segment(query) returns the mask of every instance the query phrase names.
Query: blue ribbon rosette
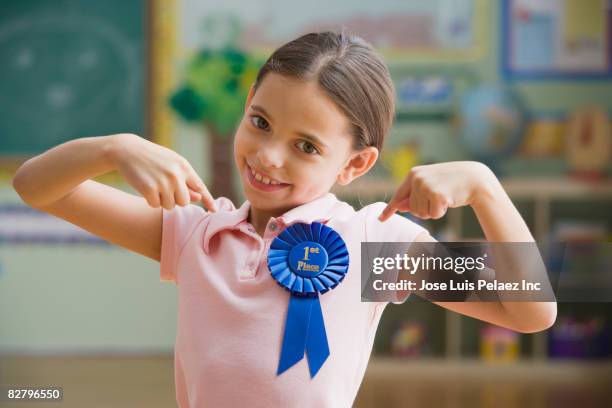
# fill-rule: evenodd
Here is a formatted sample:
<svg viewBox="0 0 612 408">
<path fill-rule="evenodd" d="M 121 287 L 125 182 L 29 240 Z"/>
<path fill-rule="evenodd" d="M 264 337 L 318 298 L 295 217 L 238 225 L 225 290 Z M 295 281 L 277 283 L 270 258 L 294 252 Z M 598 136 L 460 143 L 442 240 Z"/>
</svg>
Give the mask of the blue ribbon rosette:
<svg viewBox="0 0 612 408">
<path fill-rule="evenodd" d="M 290 297 L 277 375 L 281 374 L 301 360 L 306 352 L 311 378 L 315 376 L 330 354 L 323 317 L 318 295 L 336 287 L 344 278 L 348 270 L 349 256 L 345 242 L 336 231 L 319 222 L 314 222 L 310 224 L 298 223 L 291 225 L 275 238 L 271 244 L 267 260 L 269 269 L 276 282 L 290 292 Z"/>
</svg>

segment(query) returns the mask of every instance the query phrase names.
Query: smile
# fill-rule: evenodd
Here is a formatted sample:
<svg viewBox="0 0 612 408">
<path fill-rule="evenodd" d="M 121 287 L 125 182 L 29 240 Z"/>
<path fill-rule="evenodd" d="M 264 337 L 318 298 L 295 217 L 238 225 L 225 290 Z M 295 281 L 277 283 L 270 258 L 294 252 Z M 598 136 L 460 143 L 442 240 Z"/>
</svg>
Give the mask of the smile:
<svg viewBox="0 0 612 408">
<path fill-rule="evenodd" d="M 275 191 L 286 187 L 290 185 L 290 184 L 280 182 L 263 175 L 253 169 L 247 164 L 245 168 L 245 172 L 247 173 L 247 177 L 252 186 L 260 190 L 265 191 Z"/>
</svg>

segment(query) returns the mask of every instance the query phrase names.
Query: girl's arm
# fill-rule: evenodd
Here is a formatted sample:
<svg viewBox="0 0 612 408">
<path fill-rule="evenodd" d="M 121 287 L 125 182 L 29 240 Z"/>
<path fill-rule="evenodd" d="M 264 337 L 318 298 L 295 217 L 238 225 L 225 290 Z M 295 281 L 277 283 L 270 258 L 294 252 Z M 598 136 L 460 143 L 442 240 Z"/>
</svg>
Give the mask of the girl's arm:
<svg viewBox="0 0 612 408">
<path fill-rule="evenodd" d="M 135 135 L 121 134 L 116 135 L 76 139 L 57 146 L 25 162 L 17 171 L 13 179 L 13 186 L 24 202 L 33 207 L 64 219 L 106 240 L 159 261 L 161 248 L 162 207 L 170 209 L 177 205 L 187 205 L 190 199 L 202 199 L 208 207 L 212 208 L 212 198 L 201 181 L 186 160 L 171 150 L 147 141 Z M 118 170 L 133 187 L 146 198 L 131 194 L 89 179 L 113 170 Z"/>
<path fill-rule="evenodd" d="M 524 221 L 499 182 L 491 170 L 483 164 L 475 162 L 452 162 L 416 167 L 412 170 L 381 215 L 380 220 L 385 221 L 395 210 L 408 211 L 423 219 L 443 217 L 448 208 L 470 205 L 474 211 L 486 237 L 489 242 L 536 242 Z M 556 318 L 557 308 L 556 302 L 503 302 L 432 302 L 451 310 L 521 332 L 535 332 L 547 329 L 553 324 Z M 505 276 L 505 281 L 520 281 L 534 271 L 512 270 L 512 277 Z M 536 272 L 544 275 L 535 277 L 539 282 L 549 282 L 544 268 L 535 268 Z M 422 242 L 436 242 L 429 234 L 423 234 L 416 239 Z"/>
</svg>

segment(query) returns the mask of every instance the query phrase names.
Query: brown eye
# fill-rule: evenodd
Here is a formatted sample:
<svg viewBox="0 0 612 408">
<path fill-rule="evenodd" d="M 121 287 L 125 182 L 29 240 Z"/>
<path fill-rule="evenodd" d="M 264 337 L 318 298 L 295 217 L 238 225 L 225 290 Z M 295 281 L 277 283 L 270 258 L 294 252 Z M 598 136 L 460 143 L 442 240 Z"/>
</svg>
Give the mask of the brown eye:
<svg viewBox="0 0 612 408">
<path fill-rule="evenodd" d="M 266 120 L 260 116 L 258 115 L 252 115 L 251 117 L 251 121 L 255 127 L 266 131 L 269 126 Z M 262 121 L 264 127 L 261 127 Z"/>
<path fill-rule="evenodd" d="M 319 154 L 319 152 L 317 148 L 312 144 L 311 143 L 306 141 L 301 141 L 303 142 L 299 142 L 298 145 L 301 144 L 304 146 L 300 149 L 305 153 L 310 154 L 316 153 L 317 154 Z"/>
</svg>

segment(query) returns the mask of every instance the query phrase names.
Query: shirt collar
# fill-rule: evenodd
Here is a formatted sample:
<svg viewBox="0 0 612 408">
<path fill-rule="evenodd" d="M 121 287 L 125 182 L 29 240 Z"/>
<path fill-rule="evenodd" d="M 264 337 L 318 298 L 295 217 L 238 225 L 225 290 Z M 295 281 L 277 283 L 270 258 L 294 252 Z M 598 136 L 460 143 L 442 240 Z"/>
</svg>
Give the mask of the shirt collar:
<svg viewBox="0 0 612 408">
<path fill-rule="evenodd" d="M 295 223 L 311 223 L 316 221 L 326 223 L 329 219 L 332 213 L 333 208 L 339 201 L 333 193 L 329 192 L 322 196 L 309 202 L 296 207 L 286 212 L 278 217 L 272 217 L 268 223 L 277 223 L 279 233 L 286 227 Z M 227 229 L 234 230 L 243 228 L 247 228 L 246 222 L 251 205 L 247 199 L 237 210 L 229 199 L 222 197 L 218 201 L 218 211 L 209 215 L 209 223 L 204 233 L 203 242 L 204 250 L 209 254 L 209 243 L 213 236 L 219 232 Z"/>
</svg>

